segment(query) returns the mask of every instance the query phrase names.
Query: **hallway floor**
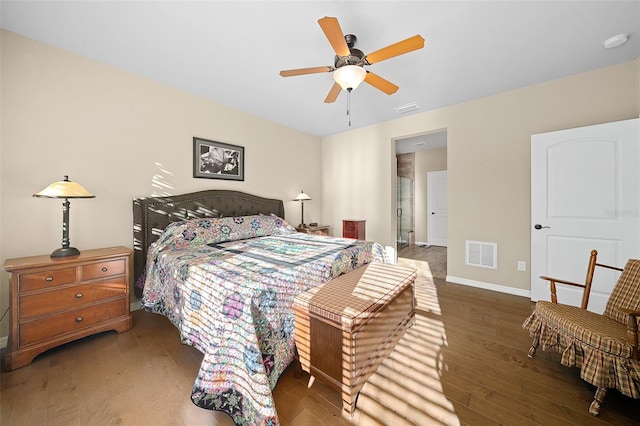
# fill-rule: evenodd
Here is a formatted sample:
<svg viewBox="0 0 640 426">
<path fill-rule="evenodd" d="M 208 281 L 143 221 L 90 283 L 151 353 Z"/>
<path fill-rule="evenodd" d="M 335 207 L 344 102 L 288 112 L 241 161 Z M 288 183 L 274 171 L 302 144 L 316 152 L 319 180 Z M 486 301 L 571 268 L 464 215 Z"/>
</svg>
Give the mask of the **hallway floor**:
<svg viewBox="0 0 640 426">
<path fill-rule="evenodd" d="M 427 262 L 434 278 L 445 280 L 447 272 L 447 247 L 433 246 L 408 245 L 398 249 L 398 257 L 401 258 Z"/>
</svg>

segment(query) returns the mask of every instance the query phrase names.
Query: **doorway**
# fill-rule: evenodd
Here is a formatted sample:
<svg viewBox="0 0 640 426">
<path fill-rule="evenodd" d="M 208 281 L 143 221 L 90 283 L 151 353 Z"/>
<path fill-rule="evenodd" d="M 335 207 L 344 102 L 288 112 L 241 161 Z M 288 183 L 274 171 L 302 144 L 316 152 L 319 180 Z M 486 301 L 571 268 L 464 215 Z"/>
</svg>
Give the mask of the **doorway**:
<svg viewBox="0 0 640 426">
<path fill-rule="evenodd" d="M 447 171 L 447 134 L 446 129 L 400 139 L 395 141 L 398 170 L 396 174 L 396 191 L 394 203 L 397 209 L 396 214 L 396 237 L 398 257 L 441 264 L 442 276 L 436 277 L 444 279 L 446 275 L 446 247 L 433 245 L 430 239 L 428 228 L 430 210 L 428 199 L 429 195 L 427 173 Z M 405 155 L 411 157 L 411 172 L 401 171 L 401 164 L 400 159 Z M 410 198 L 414 206 L 408 208 Z"/>
</svg>

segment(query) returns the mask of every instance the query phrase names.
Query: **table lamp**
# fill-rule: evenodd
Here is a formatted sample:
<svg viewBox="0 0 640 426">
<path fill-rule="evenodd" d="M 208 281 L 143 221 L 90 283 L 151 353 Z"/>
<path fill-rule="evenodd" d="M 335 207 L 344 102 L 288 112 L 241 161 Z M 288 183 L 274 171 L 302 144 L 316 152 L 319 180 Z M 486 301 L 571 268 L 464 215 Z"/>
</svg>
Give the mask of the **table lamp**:
<svg viewBox="0 0 640 426">
<path fill-rule="evenodd" d="M 51 184 L 41 191 L 33 195 L 34 197 L 55 198 L 64 199 L 63 205 L 63 228 L 62 247 L 53 251 L 50 256 L 53 258 L 79 255 L 80 251 L 76 248 L 70 247 L 69 232 L 69 220 L 70 198 L 96 198 L 83 187 L 80 184 L 70 181 L 65 174 L 64 180 L 55 182 Z"/>
<path fill-rule="evenodd" d="M 304 202 L 306 201 L 310 201 L 311 199 L 302 189 L 301 192 L 294 199 L 294 201 L 299 201 L 301 204 L 301 223 L 298 227 L 302 228 L 306 228 L 309 226 L 304 223 Z"/>
</svg>

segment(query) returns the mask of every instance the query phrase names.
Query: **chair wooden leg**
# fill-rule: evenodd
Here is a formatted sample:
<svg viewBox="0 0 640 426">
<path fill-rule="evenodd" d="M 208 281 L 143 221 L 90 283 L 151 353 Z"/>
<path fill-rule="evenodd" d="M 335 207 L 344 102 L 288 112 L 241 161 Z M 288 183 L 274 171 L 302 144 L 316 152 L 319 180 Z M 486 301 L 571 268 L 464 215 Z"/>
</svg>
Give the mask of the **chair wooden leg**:
<svg viewBox="0 0 640 426">
<path fill-rule="evenodd" d="M 535 337 L 532 342 L 531 346 L 528 352 L 528 357 L 532 359 L 533 358 L 534 358 L 537 348 L 539 344 L 539 337 Z"/>
<path fill-rule="evenodd" d="M 606 394 L 607 390 L 606 388 L 598 388 L 595 394 L 594 399 L 589 408 L 589 413 L 594 416 L 596 416 L 599 414 L 601 405 L 603 401 Z"/>
</svg>

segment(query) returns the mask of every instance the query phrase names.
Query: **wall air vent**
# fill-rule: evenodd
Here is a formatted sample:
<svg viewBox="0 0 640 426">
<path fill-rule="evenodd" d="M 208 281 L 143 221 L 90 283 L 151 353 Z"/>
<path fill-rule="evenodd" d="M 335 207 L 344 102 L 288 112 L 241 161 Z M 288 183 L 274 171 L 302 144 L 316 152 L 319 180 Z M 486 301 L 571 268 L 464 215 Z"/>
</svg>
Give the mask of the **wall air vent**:
<svg viewBox="0 0 640 426">
<path fill-rule="evenodd" d="M 465 243 L 465 265 L 474 266 L 492 269 L 497 269 L 497 243 L 489 242 L 471 241 L 467 240 Z"/>
</svg>

